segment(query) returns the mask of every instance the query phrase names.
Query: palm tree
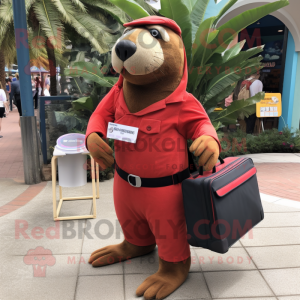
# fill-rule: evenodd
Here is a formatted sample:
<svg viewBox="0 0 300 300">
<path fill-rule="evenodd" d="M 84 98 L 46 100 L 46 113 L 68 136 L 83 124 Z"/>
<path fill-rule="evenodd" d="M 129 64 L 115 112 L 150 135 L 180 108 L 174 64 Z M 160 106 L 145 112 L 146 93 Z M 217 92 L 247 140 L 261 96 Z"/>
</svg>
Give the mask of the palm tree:
<svg viewBox="0 0 300 300">
<path fill-rule="evenodd" d="M 65 49 L 65 41 L 68 40 L 68 34 L 65 30 L 66 25 L 73 27 L 77 33 L 88 40 L 95 49 L 101 53 L 107 52 L 112 44 L 118 39 L 119 35 L 120 26 L 111 16 L 118 19 L 120 23 L 124 22 L 126 19 L 125 13 L 107 1 L 75 0 L 25 0 L 29 35 L 29 42 L 31 59 L 41 65 L 45 65 L 45 58 L 49 59 L 47 64 L 50 70 L 51 95 L 56 95 L 57 91 L 56 82 L 56 60 L 62 58 L 62 54 Z M 0 4 L 0 50 L 5 41 L 10 30 L 13 26 L 13 17 L 12 0 L 3 0 Z M 102 3 L 103 7 L 99 4 Z"/>
</svg>

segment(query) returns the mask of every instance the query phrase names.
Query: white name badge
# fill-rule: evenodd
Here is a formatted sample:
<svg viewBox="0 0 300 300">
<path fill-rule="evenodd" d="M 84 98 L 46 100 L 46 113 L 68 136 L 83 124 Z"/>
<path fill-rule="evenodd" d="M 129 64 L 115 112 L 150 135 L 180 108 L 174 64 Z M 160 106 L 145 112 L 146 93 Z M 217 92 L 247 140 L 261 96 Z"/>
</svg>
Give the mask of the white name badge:
<svg viewBox="0 0 300 300">
<path fill-rule="evenodd" d="M 120 124 L 110 122 L 108 123 L 107 136 L 109 138 L 114 139 L 126 142 L 135 143 L 136 143 L 138 131 L 139 129 L 136 127 L 128 126 Z"/>
</svg>

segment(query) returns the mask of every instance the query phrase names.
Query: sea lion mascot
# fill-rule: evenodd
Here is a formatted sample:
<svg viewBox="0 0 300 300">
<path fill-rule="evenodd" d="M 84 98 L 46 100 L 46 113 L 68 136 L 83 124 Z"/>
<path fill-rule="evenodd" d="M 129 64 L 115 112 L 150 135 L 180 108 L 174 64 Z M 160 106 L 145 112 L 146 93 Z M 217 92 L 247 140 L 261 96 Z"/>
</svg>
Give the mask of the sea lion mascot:
<svg viewBox="0 0 300 300">
<path fill-rule="evenodd" d="M 86 146 L 98 164 L 104 169 L 113 165 L 114 161 L 112 150 L 105 141 L 109 122 L 120 124 L 119 133 L 131 134 L 135 131 L 129 128 L 138 128 L 137 138 L 135 143 L 115 139 L 115 173 L 113 193 L 116 213 L 124 234 L 125 239 L 122 243 L 102 248 L 92 253 L 89 261 L 94 267 L 98 267 L 144 255 L 154 250 L 158 245 L 159 267 L 157 272 L 146 279 L 136 290 L 136 295 L 149 299 L 163 299 L 177 289 L 187 278 L 191 264 L 190 251 L 187 237 L 181 183 L 185 179 L 189 177 L 187 144 L 187 138 L 194 141 L 189 150 L 199 157 L 199 163 L 207 170 L 211 170 L 218 160 L 220 145 L 216 132 L 200 102 L 186 91 L 188 76 L 186 56 L 181 36 L 181 30 L 174 21 L 164 17 L 150 16 L 124 24 L 126 28 L 123 34 L 112 49 L 112 64 L 114 69 L 121 74 L 118 81 L 100 103 L 90 119 L 86 134 Z"/>
</svg>

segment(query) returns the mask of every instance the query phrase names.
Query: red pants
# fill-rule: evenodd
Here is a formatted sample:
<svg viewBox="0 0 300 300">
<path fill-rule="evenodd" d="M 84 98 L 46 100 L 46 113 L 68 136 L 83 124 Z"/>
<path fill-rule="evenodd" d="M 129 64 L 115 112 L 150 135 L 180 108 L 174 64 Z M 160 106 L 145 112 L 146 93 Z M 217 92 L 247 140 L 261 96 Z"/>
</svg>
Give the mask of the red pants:
<svg viewBox="0 0 300 300">
<path fill-rule="evenodd" d="M 187 259 L 190 255 L 189 245 L 187 241 L 187 235 L 182 196 L 181 184 L 158 188 L 147 188 L 143 187 L 139 188 L 132 187 L 115 172 L 114 183 L 114 201 L 116 213 L 124 234 L 126 240 L 131 243 L 138 246 L 148 246 L 156 243 L 158 247 L 158 253 L 160 258 L 166 261 L 173 262 L 178 262 Z"/>
</svg>

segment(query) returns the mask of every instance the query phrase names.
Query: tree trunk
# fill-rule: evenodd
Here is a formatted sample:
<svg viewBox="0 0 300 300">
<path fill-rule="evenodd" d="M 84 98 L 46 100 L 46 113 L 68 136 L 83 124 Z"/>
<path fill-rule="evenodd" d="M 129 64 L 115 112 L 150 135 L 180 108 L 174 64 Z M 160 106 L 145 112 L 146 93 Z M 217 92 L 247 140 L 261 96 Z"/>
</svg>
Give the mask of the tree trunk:
<svg viewBox="0 0 300 300">
<path fill-rule="evenodd" d="M 50 92 L 51 96 L 56 96 L 57 94 L 57 90 L 56 71 L 56 61 L 54 49 L 50 42 L 48 41 L 46 44 L 46 48 L 48 57 L 50 72 Z"/>
<path fill-rule="evenodd" d="M 60 82 L 61 89 L 61 93 L 64 93 L 64 91 L 66 88 L 67 84 L 66 77 L 64 73 L 65 69 L 65 65 L 63 64 L 64 65 L 60 65 L 60 73 L 61 77 Z"/>
<path fill-rule="evenodd" d="M 5 92 L 6 90 L 5 73 L 5 60 L 3 52 L 0 49 L 0 81 L 2 85 L 2 89 L 3 88 Z"/>
</svg>

